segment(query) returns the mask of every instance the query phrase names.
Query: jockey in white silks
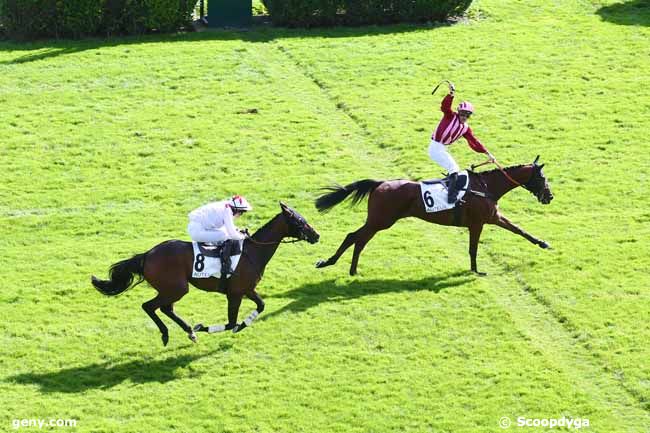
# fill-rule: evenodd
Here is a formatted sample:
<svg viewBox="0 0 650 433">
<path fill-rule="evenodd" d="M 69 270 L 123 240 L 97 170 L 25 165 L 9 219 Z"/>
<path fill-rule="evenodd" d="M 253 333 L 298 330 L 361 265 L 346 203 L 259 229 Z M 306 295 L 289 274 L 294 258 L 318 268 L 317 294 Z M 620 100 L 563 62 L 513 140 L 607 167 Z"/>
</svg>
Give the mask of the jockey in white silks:
<svg viewBox="0 0 650 433">
<path fill-rule="evenodd" d="M 194 210 L 189 214 L 189 223 L 187 229 L 191 239 L 197 242 L 208 243 L 220 243 L 230 239 L 235 240 L 242 240 L 246 238 L 246 235 L 239 231 L 234 223 L 234 219 L 237 218 L 247 211 L 252 210 L 252 207 L 244 197 L 236 195 L 231 198 L 223 201 L 209 203 Z"/>
</svg>

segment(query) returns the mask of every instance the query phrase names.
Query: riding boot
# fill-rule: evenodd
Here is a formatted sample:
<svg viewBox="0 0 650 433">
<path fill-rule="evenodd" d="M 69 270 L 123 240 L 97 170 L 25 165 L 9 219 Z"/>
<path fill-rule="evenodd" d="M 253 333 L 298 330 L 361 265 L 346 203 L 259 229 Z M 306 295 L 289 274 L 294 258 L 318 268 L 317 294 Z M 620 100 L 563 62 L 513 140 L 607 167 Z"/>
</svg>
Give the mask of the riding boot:
<svg viewBox="0 0 650 433">
<path fill-rule="evenodd" d="M 455 173 L 451 173 L 448 177 L 448 203 L 455 203 L 458 194 L 457 181 L 458 173 L 454 172 Z"/>
<path fill-rule="evenodd" d="M 220 286 L 225 289 L 228 275 L 231 273 L 231 253 L 233 245 L 232 240 L 226 240 L 223 244 L 221 251 L 221 271 Z"/>
</svg>

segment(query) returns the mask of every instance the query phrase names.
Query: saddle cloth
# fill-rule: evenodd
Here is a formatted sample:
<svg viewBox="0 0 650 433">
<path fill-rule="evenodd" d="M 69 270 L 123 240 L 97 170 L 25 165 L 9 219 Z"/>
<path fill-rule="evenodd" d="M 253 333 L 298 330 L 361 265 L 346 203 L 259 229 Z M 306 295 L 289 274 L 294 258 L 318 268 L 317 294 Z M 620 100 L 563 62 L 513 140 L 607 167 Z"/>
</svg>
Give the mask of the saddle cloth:
<svg viewBox="0 0 650 433">
<path fill-rule="evenodd" d="M 194 241 L 192 243 L 194 255 L 192 270 L 192 278 L 208 278 L 214 276 L 221 277 L 221 265 L 220 252 L 222 244 L 212 245 L 199 244 Z M 227 277 L 231 276 L 233 271 L 237 266 L 240 259 L 243 248 L 243 240 L 239 240 L 239 246 L 232 249 L 236 254 L 231 255 L 231 269 L 227 272 Z M 208 251 L 214 251 L 214 254 L 208 253 Z"/>
<path fill-rule="evenodd" d="M 420 182 L 421 193 L 424 206 L 427 213 L 437 212 L 449 209 L 455 207 L 455 203 L 448 203 L 448 191 L 446 186 L 446 182 L 440 179 L 433 180 Z M 469 177 L 467 172 L 466 170 L 458 172 L 457 181 L 458 194 L 457 201 L 461 200 L 465 194 L 469 181 Z"/>
</svg>

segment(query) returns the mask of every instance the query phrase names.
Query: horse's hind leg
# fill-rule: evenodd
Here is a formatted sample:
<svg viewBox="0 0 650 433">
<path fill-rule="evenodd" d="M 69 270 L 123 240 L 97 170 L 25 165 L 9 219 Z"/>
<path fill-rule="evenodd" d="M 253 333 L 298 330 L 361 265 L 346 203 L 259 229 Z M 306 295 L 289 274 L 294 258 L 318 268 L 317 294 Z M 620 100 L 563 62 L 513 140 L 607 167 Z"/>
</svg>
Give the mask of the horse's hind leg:
<svg viewBox="0 0 650 433">
<path fill-rule="evenodd" d="M 336 252 L 333 256 L 326 260 L 319 260 L 316 264 L 316 268 L 321 268 L 335 264 L 343 253 L 353 244 L 354 244 L 357 238 L 357 235 L 361 229 L 357 230 L 357 231 L 349 233 L 348 234 Z"/>
<path fill-rule="evenodd" d="M 357 233 L 357 237 L 356 241 L 351 265 L 350 270 L 350 275 L 355 275 L 357 272 L 357 267 L 360 254 L 367 244 L 378 231 L 372 228 L 370 228 L 366 223 Z"/>
<path fill-rule="evenodd" d="M 155 310 L 161 307 L 161 303 L 162 303 L 160 295 L 159 295 L 154 298 L 142 304 L 142 308 L 157 325 L 162 335 L 162 341 L 164 346 L 166 346 L 168 342 L 169 338 L 168 333 L 168 329 L 159 317 L 156 315 Z"/>
<path fill-rule="evenodd" d="M 179 316 L 175 313 L 173 303 L 161 307 L 161 311 L 169 317 L 183 329 L 188 335 L 188 337 L 191 341 L 196 342 L 196 336 L 193 331 L 190 325 L 187 323 Z"/>
</svg>

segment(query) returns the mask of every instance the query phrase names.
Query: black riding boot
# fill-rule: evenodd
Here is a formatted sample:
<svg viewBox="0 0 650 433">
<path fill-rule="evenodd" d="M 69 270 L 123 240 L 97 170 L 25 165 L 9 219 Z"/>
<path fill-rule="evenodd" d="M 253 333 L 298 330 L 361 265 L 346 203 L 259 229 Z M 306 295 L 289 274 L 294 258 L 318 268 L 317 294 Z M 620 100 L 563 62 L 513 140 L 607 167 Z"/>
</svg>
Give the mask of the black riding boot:
<svg viewBox="0 0 650 433">
<path fill-rule="evenodd" d="M 231 240 L 226 240 L 223 245 L 221 251 L 221 272 L 220 285 L 222 288 L 226 288 L 227 276 L 231 272 L 231 253 L 233 245 Z"/>
<path fill-rule="evenodd" d="M 455 203 L 458 194 L 457 181 L 458 173 L 451 173 L 448 177 L 448 203 Z"/>
</svg>

